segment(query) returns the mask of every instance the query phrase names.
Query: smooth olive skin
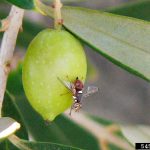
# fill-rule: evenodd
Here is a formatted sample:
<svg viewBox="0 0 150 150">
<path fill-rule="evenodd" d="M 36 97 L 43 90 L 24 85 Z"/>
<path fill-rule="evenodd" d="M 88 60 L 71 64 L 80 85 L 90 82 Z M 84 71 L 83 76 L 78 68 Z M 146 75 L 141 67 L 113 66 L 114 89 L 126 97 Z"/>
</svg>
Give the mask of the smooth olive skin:
<svg viewBox="0 0 150 150">
<path fill-rule="evenodd" d="M 29 46 L 24 60 L 23 67 L 23 86 L 27 97 L 30 103 L 35 110 L 46 120 L 52 121 L 56 116 L 63 112 L 72 105 L 73 101 L 72 99 L 72 95 L 69 91 L 58 79 L 58 77 L 63 80 L 72 82 L 78 77 L 84 82 L 86 76 L 87 68 L 86 57 L 82 46 L 79 41 L 66 31 L 61 30 L 57 30 L 45 29 L 38 34 L 32 41 Z"/>
</svg>

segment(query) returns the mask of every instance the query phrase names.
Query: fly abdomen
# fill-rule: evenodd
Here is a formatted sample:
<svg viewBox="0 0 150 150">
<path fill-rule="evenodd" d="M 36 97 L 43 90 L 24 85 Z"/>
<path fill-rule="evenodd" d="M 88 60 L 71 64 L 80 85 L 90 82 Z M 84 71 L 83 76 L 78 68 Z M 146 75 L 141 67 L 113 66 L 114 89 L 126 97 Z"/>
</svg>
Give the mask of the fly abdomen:
<svg viewBox="0 0 150 150">
<path fill-rule="evenodd" d="M 76 94 L 77 102 L 80 103 L 82 98 L 83 92 L 81 91 L 77 91 Z"/>
</svg>

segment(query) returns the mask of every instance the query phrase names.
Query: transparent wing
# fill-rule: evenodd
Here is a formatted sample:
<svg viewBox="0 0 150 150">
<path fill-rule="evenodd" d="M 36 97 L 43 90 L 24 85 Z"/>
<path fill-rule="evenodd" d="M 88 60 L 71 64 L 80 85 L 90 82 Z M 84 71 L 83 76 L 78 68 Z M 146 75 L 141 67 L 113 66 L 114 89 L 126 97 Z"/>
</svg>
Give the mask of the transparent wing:
<svg viewBox="0 0 150 150">
<path fill-rule="evenodd" d="M 98 87 L 93 86 L 89 86 L 86 91 L 83 95 L 83 97 L 87 97 L 97 92 L 98 92 Z"/>
<path fill-rule="evenodd" d="M 68 89 L 72 91 L 73 86 L 73 82 L 72 84 L 71 82 L 62 80 L 58 77 L 57 77 L 60 82 Z"/>
</svg>

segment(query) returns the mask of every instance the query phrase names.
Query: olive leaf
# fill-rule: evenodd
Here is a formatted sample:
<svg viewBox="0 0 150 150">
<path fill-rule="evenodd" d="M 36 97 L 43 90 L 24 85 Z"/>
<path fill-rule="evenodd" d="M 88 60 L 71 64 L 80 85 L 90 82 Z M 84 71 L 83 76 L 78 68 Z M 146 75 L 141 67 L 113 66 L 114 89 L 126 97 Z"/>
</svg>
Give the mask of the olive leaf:
<svg viewBox="0 0 150 150">
<path fill-rule="evenodd" d="M 9 117 L 3 117 L 1 118 L 0 119 L 0 141 L 4 140 L 6 138 L 12 134 L 16 132 L 16 129 L 17 131 L 20 127 L 20 124 L 13 119 Z"/>
<path fill-rule="evenodd" d="M 34 2 L 36 0 L 5 0 L 8 2 L 21 8 L 26 9 L 35 9 L 35 5 Z M 67 3 L 78 2 L 82 2 L 86 0 L 62 0 L 63 3 Z M 43 0 L 41 1 L 51 3 L 54 1 L 52 0 Z"/>
<path fill-rule="evenodd" d="M 25 9 L 33 9 L 34 7 L 34 0 L 6 0 L 6 1 L 19 7 Z"/>
<path fill-rule="evenodd" d="M 131 144 L 135 145 L 135 143 L 149 143 L 150 139 L 150 126 L 144 125 L 120 125 L 122 131 L 125 137 L 129 140 Z"/>
<path fill-rule="evenodd" d="M 49 150 L 58 150 L 56 149 L 60 150 L 58 149 L 63 150 L 84 150 L 82 149 L 73 147 L 60 144 L 57 144 L 49 142 L 37 142 L 39 141 L 33 142 L 25 140 L 20 140 L 16 142 L 15 145 L 15 146 L 21 150 L 44 150 L 42 149 Z M 12 141 L 13 144 L 13 137 L 11 141 Z"/>
<path fill-rule="evenodd" d="M 145 20 L 150 21 L 150 1 L 148 0 L 139 0 L 131 2 L 130 2 L 123 4 L 125 5 L 109 8 L 110 9 L 106 9 L 106 11 L 117 14 L 121 15 L 128 16 L 141 19 Z"/>
<path fill-rule="evenodd" d="M 109 13 L 92 10 L 83 8 L 71 7 L 64 7 L 63 12 L 64 24 L 67 29 L 74 34 L 99 53 L 117 65 L 142 78 L 150 81 L 150 41 L 149 43 L 150 37 L 150 23 L 145 21 L 123 16 L 116 15 Z"/>
</svg>

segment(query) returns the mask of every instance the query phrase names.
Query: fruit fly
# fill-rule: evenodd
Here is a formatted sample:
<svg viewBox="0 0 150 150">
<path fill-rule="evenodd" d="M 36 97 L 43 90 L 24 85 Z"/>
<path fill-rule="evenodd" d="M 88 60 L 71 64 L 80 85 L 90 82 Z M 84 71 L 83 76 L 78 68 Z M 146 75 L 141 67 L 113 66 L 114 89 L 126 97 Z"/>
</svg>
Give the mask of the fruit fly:
<svg viewBox="0 0 150 150">
<path fill-rule="evenodd" d="M 72 97 L 74 101 L 70 109 L 70 113 L 69 113 L 71 116 L 72 109 L 76 111 L 75 112 L 79 111 L 82 106 L 82 99 L 83 97 L 87 97 L 92 94 L 98 91 L 98 88 L 94 86 L 89 86 L 83 94 L 84 85 L 82 81 L 77 77 L 74 82 L 65 81 L 61 80 L 58 76 L 58 80 L 72 93 Z"/>
</svg>

